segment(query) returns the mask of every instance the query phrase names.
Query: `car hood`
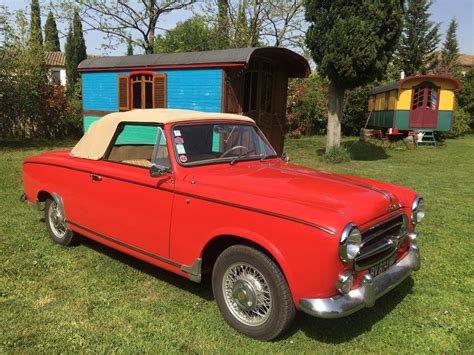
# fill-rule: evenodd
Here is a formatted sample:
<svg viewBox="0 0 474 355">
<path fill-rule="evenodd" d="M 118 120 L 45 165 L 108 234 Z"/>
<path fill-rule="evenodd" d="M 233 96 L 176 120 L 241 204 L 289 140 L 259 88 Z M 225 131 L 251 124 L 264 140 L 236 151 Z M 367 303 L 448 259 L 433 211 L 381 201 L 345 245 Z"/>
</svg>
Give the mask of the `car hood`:
<svg viewBox="0 0 474 355">
<path fill-rule="evenodd" d="M 232 166 L 227 164 L 210 167 L 193 169 L 193 173 L 187 175 L 184 180 L 184 184 L 194 193 L 212 199 L 250 208 L 269 212 L 313 223 L 334 231 L 349 223 L 360 225 L 400 207 L 401 203 L 397 196 L 390 189 L 391 185 L 338 174 L 334 174 L 275 161 L 271 162 L 241 162 Z"/>
</svg>

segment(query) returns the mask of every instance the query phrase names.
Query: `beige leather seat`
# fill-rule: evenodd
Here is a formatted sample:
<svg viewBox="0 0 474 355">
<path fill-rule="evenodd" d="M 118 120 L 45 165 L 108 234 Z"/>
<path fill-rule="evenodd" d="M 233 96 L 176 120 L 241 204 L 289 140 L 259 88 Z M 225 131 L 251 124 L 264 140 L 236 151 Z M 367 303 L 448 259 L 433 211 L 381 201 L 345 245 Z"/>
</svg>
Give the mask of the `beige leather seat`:
<svg viewBox="0 0 474 355">
<path fill-rule="evenodd" d="M 148 160 L 144 159 L 131 159 L 127 160 L 122 160 L 122 163 L 130 164 L 145 167 L 150 168 L 151 164 L 152 163 Z"/>
</svg>

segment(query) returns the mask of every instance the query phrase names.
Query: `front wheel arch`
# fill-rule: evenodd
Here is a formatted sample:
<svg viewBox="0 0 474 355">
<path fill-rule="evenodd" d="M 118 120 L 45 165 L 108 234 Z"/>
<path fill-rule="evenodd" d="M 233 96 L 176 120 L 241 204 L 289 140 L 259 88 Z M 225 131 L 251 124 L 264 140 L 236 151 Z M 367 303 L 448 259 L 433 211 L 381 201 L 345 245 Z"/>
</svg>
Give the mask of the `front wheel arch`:
<svg viewBox="0 0 474 355">
<path fill-rule="evenodd" d="M 253 248 L 265 254 L 275 263 L 282 273 L 291 290 L 291 286 L 290 273 L 288 269 L 283 267 L 281 262 L 273 254 L 270 250 L 259 243 L 251 239 L 233 234 L 222 234 L 216 236 L 207 242 L 201 254 L 202 261 L 201 274 L 210 274 L 219 255 L 228 248 L 234 245 L 245 245 Z"/>
</svg>

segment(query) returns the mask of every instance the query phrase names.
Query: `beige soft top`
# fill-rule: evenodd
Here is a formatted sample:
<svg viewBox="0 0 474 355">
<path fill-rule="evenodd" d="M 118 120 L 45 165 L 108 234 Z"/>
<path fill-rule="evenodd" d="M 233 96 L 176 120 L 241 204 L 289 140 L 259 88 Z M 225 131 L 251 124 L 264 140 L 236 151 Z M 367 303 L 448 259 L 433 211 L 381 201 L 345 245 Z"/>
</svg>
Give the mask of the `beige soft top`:
<svg viewBox="0 0 474 355">
<path fill-rule="evenodd" d="M 254 123 L 254 120 L 248 117 L 236 114 L 214 113 L 201 112 L 189 110 L 169 109 L 136 109 L 132 111 L 111 113 L 92 123 L 88 130 L 72 150 L 70 154 L 75 157 L 95 160 L 99 160 L 103 157 L 110 142 L 119 124 L 123 122 L 133 122 L 156 123 L 162 124 L 191 121 L 212 120 L 228 120 L 249 122 Z"/>
</svg>

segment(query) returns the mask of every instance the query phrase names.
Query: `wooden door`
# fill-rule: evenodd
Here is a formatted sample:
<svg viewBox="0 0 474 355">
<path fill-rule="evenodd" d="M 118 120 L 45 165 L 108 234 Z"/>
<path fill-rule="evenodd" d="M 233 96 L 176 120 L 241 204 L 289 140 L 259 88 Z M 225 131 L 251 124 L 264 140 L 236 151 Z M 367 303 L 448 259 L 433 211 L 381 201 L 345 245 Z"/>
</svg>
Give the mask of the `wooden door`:
<svg viewBox="0 0 474 355">
<path fill-rule="evenodd" d="M 409 128 L 437 128 L 437 123 L 439 100 L 439 95 L 440 91 L 438 87 L 429 82 L 424 82 L 412 88 L 413 91 L 411 107 L 409 119 Z"/>
</svg>

